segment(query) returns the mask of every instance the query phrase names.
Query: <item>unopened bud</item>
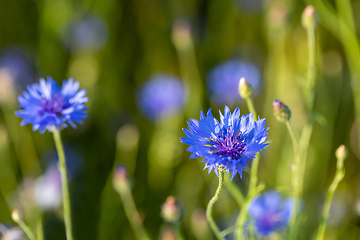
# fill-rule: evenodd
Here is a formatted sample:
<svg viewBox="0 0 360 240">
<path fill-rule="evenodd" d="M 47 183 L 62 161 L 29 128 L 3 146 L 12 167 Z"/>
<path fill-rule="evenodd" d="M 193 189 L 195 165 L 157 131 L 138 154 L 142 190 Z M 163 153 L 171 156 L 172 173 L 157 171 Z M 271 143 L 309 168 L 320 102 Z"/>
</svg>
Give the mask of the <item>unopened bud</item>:
<svg viewBox="0 0 360 240">
<path fill-rule="evenodd" d="M 14 221 L 17 222 L 21 219 L 20 216 L 20 214 L 18 210 L 16 209 L 15 208 L 12 212 L 12 215 L 11 216 Z"/>
<path fill-rule="evenodd" d="M 172 196 L 169 196 L 166 200 L 164 204 L 162 205 L 161 214 L 165 221 L 172 223 L 176 223 L 180 222 L 184 214 L 184 210 L 182 204 Z"/>
<path fill-rule="evenodd" d="M 343 145 L 342 145 L 338 147 L 335 153 L 335 155 L 337 159 L 337 167 L 339 168 L 343 168 L 343 165 L 344 161 L 348 154 L 346 147 Z"/>
<path fill-rule="evenodd" d="M 174 23 L 172 33 L 172 39 L 175 46 L 178 50 L 185 50 L 189 48 L 192 44 L 191 35 L 191 28 L 190 23 L 186 20 L 178 20 Z"/>
<path fill-rule="evenodd" d="M 116 191 L 121 194 L 122 193 L 127 190 L 127 189 L 129 186 L 129 178 L 128 173 L 124 165 L 118 165 L 115 170 L 114 172 L 113 181 L 113 186 Z"/>
<path fill-rule="evenodd" d="M 289 120 L 290 120 L 291 114 L 291 110 L 283 103 L 280 100 L 276 99 L 275 101 L 274 99 L 273 106 L 274 114 L 278 121 L 279 120 L 281 122 L 285 122 Z"/>
<path fill-rule="evenodd" d="M 318 20 L 316 12 L 314 7 L 310 5 L 304 9 L 302 16 L 302 24 L 305 29 L 316 28 L 317 24 L 318 24 Z"/>
<path fill-rule="evenodd" d="M 246 78 L 241 78 L 239 82 L 239 88 L 238 88 L 240 96 L 244 99 L 251 99 L 254 95 L 254 90 L 252 86 L 244 79 Z"/>
</svg>

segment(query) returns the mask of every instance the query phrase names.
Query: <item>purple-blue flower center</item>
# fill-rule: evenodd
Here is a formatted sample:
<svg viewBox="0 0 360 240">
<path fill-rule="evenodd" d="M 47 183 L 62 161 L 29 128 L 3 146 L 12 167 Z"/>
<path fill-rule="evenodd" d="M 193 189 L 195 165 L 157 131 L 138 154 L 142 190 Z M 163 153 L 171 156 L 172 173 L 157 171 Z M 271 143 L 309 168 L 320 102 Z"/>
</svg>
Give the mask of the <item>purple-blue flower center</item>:
<svg viewBox="0 0 360 240">
<path fill-rule="evenodd" d="M 60 94 L 54 94 L 56 95 L 52 96 L 50 100 L 44 97 L 43 97 L 41 101 L 43 108 L 41 112 L 40 110 L 40 115 L 44 114 L 45 113 L 53 113 L 59 116 L 64 108 L 65 108 L 65 104 L 64 97 L 59 95 Z"/>
<path fill-rule="evenodd" d="M 232 160 L 237 160 L 243 157 L 244 155 L 242 154 L 246 148 L 245 139 L 243 139 L 241 135 L 241 131 L 237 132 L 239 133 L 234 133 L 234 131 L 223 131 L 221 136 L 219 136 L 216 138 L 211 138 L 212 146 L 212 154 L 218 155 L 220 157 L 231 157 Z"/>
</svg>

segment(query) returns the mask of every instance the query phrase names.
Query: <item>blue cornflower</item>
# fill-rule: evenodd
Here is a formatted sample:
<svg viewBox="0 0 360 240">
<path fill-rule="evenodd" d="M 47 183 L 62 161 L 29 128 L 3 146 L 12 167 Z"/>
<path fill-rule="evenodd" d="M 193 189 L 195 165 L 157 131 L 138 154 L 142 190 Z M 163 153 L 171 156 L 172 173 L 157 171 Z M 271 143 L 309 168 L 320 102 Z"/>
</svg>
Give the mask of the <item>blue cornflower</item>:
<svg viewBox="0 0 360 240">
<path fill-rule="evenodd" d="M 239 80 L 244 77 L 248 83 L 252 86 L 255 92 L 255 96 L 259 92 L 261 83 L 261 74 L 257 66 L 252 63 L 235 59 L 224 62 L 218 65 L 212 70 L 207 75 L 207 83 L 211 97 L 213 101 L 219 104 L 223 104 L 234 105 L 241 101 L 242 99 L 238 91 Z"/>
<path fill-rule="evenodd" d="M 16 116 L 23 118 L 21 126 L 32 123 L 34 132 L 39 128 L 40 133 L 44 133 L 46 129 L 51 132 L 52 125 L 57 128 L 60 126 L 66 128 L 68 123 L 71 127 L 76 128 L 75 122 L 82 124 L 81 120 L 87 118 L 87 113 L 83 111 L 87 110 L 87 108 L 84 104 L 89 100 L 86 96 L 85 98 L 86 90 L 79 90 L 79 82 L 75 81 L 75 83 L 71 77 L 67 81 L 63 81 L 62 88 L 59 87 L 57 82 L 50 77 L 46 80 L 40 77 L 40 83 L 36 83 L 28 86 L 27 91 L 23 91 L 23 95 L 18 97 L 19 103 L 19 107 L 24 108 L 15 112 Z"/>
<path fill-rule="evenodd" d="M 206 117 L 201 110 L 200 115 L 200 121 L 192 119 L 188 123 L 189 129 L 182 129 L 188 137 L 181 138 L 182 142 L 191 146 L 187 150 L 193 153 L 189 158 L 205 157 L 201 162 L 206 162 L 205 167 L 209 169 L 209 174 L 213 169 L 218 175 L 217 166 L 224 166 L 227 172 L 232 171 L 231 179 L 238 173 L 242 178 L 242 170 L 246 170 L 247 163 L 247 159 L 253 159 L 257 153 L 264 149 L 268 144 L 264 142 L 267 140 L 267 133 L 268 127 L 265 127 L 266 119 L 260 119 L 256 122 L 252 113 L 244 115 L 240 117 L 240 111 L 237 107 L 232 114 L 229 108 L 225 105 L 224 116 L 220 111 L 220 122 L 212 116 L 210 108 Z"/>
<path fill-rule="evenodd" d="M 249 216 L 251 217 L 256 231 L 258 235 L 267 236 L 272 232 L 279 230 L 284 229 L 287 225 L 292 216 L 294 203 L 293 199 L 289 197 L 285 199 L 282 198 L 281 194 L 274 191 L 270 191 L 265 193 L 253 200 L 250 204 L 248 211 Z"/>
<path fill-rule="evenodd" d="M 137 105 L 142 111 L 149 119 L 153 120 L 169 116 L 178 111 L 182 108 L 185 102 L 185 91 L 183 86 L 180 80 L 170 75 L 164 74 L 159 74 L 152 77 L 141 87 L 137 95 Z"/>
</svg>

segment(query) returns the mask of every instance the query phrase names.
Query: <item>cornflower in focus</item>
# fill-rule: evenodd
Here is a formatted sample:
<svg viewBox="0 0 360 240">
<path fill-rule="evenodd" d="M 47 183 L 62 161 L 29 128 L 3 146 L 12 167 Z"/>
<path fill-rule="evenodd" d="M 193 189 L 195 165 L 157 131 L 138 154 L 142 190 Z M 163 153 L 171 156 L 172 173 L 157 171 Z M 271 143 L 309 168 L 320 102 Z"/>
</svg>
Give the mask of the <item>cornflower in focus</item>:
<svg viewBox="0 0 360 240">
<path fill-rule="evenodd" d="M 27 87 L 27 91 L 24 91 L 22 96 L 19 96 L 19 106 L 24 109 L 15 112 L 16 116 L 23 118 L 21 126 L 32 123 L 34 132 L 39 128 L 40 133 L 44 133 L 46 129 L 50 132 L 53 126 L 56 128 L 63 127 L 67 127 L 67 124 L 71 125 L 74 129 L 76 127 L 75 123 L 82 123 L 82 119 L 87 118 L 87 113 L 83 112 L 88 109 L 84 105 L 88 100 L 87 96 L 85 98 L 86 90 L 79 90 L 79 82 L 75 81 L 75 83 L 71 77 L 67 81 L 63 81 L 62 88 L 59 87 L 57 82 L 53 81 L 51 77 L 47 77 L 47 81 L 41 77 L 40 83 L 33 84 Z"/>
<path fill-rule="evenodd" d="M 201 162 L 206 162 L 205 168 L 208 168 L 209 174 L 213 169 L 218 176 L 218 166 L 224 167 L 227 173 L 232 172 L 231 179 L 238 173 L 242 178 L 242 170 L 246 170 L 247 163 L 247 159 L 253 159 L 257 153 L 264 149 L 268 144 L 264 142 L 267 140 L 267 133 L 268 127 L 265 127 L 266 119 L 259 119 L 256 122 L 252 113 L 244 115 L 240 117 L 240 109 L 236 108 L 232 114 L 229 108 L 225 105 L 224 116 L 219 110 L 220 116 L 220 122 L 212 116 L 210 108 L 206 117 L 201 110 L 200 115 L 200 121 L 191 118 L 188 124 L 189 129 L 182 129 L 188 137 L 181 138 L 183 143 L 190 145 L 187 150 L 193 153 L 189 158 L 205 157 Z"/>
<path fill-rule="evenodd" d="M 137 95 L 137 104 L 147 118 L 153 120 L 169 116 L 182 109 L 185 101 L 185 91 L 183 86 L 179 79 L 169 75 L 161 74 L 163 75 L 156 75 L 152 77 L 142 86 Z"/>
<path fill-rule="evenodd" d="M 207 79 L 208 87 L 210 92 L 211 98 L 215 103 L 220 104 L 236 105 L 243 98 L 239 96 L 238 89 L 239 79 L 245 78 L 254 89 L 255 95 L 259 92 L 261 85 L 261 75 L 258 68 L 255 64 L 248 62 L 237 60 L 230 60 L 217 66 L 207 75 Z"/>
<path fill-rule="evenodd" d="M 281 194 L 274 191 L 270 191 L 263 194 L 252 201 L 248 209 L 248 213 L 252 220 L 256 233 L 259 235 L 267 237 L 270 233 L 286 228 L 290 219 L 291 219 L 293 212 L 294 201 L 291 197 L 284 199 L 282 198 Z"/>
</svg>

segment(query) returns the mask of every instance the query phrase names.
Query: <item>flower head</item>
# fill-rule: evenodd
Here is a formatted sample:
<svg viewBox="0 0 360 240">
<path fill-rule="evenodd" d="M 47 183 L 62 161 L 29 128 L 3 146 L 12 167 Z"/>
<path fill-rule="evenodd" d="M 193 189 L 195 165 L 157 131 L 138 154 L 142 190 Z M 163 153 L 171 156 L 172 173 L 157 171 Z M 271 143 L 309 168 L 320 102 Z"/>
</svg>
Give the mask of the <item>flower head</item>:
<svg viewBox="0 0 360 240">
<path fill-rule="evenodd" d="M 51 77 L 47 77 L 47 81 L 41 77 L 40 83 L 33 84 L 28 86 L 27 91 L 23 91 L 23 95 L 18 97 L 20 108 L 24 108 L 15 112 L 16 116 L 23 118 L 21 126 L 32 123 L 34 132 L 39 128 L 40 133 L 44 133 L 46 129 L 50 132 L 53 125 L 55 127 L 67 127 L 67 124 L 71 125 L 74 129 L 76 127 L 75 123 L 82 123 L 82 119 L 87 118 L 87 115 L 84 111 L 88 109 L 84 105 L 88 100 L 87 96 L 85 98 L 86 90 L 79 90 L 79 82 L 75 81 L 71 78 L 63 82 L 61 89 L 57 82 L 53 81 Z"/>
<path fill-rule="evenodd" d="M 255 94 L 259 91 L 261 83 L 261 75 L 257 66 L 252 63 L 238 60 L 230 60 L 215 67 L 207 76 L 207 80 L 209 91 L 211 95 L 212 100 L 219 104 L 226 104 L 233 105 L 237 103 L 243 99 L 239 94 L 238 90 L 239 80 L 244 77 L 248 83 L 254 88 Z"/>
<path fill-rule="evenodd" d="M 223 166 L 227 172 L 232 171 L 232 178 L 238 173 L 242 178 L 242 170 L 246 170 L 247 163 L 247 159 L 253 159 L 257 153 L 264 149 L 268 144 L 264 142 L 267 140 L 267 131 L 269 128 L 265 127 L 266 119 L 260 119 L 255 122 L 253 113 L 244 115 L 240 117 L 240 111 L 237 107 L 232 114 L 229 108 L 225 105 L 224 116 L 220 111 L 220 122 L 213 117 L 210 109 L 205 116 L 201 110 L 200 115 L 200 121 L 191 118 L 188 124 L 189 129 L 182 129 L 188 137 L 181 138 L 182 142 L 190 145 L 187 150 L 193 153 L 190 158 L 204 157 L 203 162 L 206 162 L 205 166 L 209 171 L 214 170 L 218 175 L 217 166 Z"/>
<path fill-rule="evenodd" d="M 163 74 L 161 75 L 156 75 L 150 78 L 149 81 L 144 84 L 140 90 L 137 95 L 137 103 L 139 107 L 149 119 L 153 119 L 152 120 L 168 116 L 179 110 L 183 107 L 185 100 L 185 92 L 182 83 L 176 78 L 172 76 Z"/>
<path fill-rule="evenodd" d="M 294 203 L 293 199 L 289 197 L 283 200 L 282 195 L 274 191 L 270 191 L 265 193 L 253 200 L 250 204 L 248 212 L 249 216 L 252 218 L 256 232 L 260 235 L 267 236 L 272 232 L 285 228 L 292 216 Z"/>
</svg>

